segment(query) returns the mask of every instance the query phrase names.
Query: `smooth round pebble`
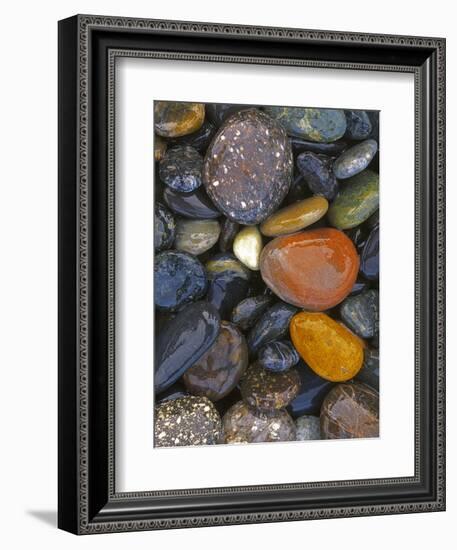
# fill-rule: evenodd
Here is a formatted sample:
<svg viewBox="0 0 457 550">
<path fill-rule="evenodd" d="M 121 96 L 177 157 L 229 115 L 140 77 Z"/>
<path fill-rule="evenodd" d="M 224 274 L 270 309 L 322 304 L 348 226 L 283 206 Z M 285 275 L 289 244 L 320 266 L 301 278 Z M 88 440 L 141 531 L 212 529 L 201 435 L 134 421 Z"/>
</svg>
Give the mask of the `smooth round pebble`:
<svg viewBox="0 0 457 550">
<path fill-rule="evenodd" d="M 196 220 L 188 219 L 181 219 L 177 221 L 176 230 L 176 235 L 174 245 L 177 250 L 187 252 L 194 255 L 198 255 L 202 254 L 214 246 L 218 241 L 220 233 L 220 225 L 217 220 L 209 219 Z"/>
<path fill-rule="evenodd" d="M 320 417 L 315 416 L 305 415 L 296 419 L 296 441 L 317 440 L 321 439 Z"/>
<path fill-rule="evenodd" d="M 378 149 L 376 140 L 368 139 L 346 150 L 334 161 L 333 167 L 333 171 L 337 179 L 347 179 L 361 172 L 370 164 Z"/>
<path fill-rule="evenodd" d="M 262 236 L 257 226 L 244 227 L 235 237 L 233 244 L 233 252 L 240 262 L 253 271 L 257 271 L 260 269 L 259 264 L 263 243 L 262 242 Z"/>
<path fill-rule="evenodd" d="M 258 355 L 258 363 L 264 368 L 273 372 L 282 372 L 288 370 L 299 362 L 300 356 L 290 341 L 276 341 L 267 344 L 260 349 Z"/>
<path fill-rule="evenodd" d="M 205 105 L 200 103 L 172 102 L 168 101 L 158 101 L 154 103 L 155 130 L 158 135 L 169 138 L 174 138 L 195 132 L 202 126 L 205 116 Z"/>
</svg>

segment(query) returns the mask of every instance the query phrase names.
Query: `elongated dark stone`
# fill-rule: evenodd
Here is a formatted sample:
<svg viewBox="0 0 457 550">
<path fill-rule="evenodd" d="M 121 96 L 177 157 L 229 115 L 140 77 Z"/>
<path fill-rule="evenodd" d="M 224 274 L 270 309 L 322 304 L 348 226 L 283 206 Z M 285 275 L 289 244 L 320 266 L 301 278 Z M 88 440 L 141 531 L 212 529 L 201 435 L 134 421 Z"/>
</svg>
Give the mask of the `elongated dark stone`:
<svg viewBox="0 0 457 550">
<path fill-rule="evenodd" d="M 364 362 L 362 368 L 356 377 L 356 380 L 364 383 L 371 387 L 377 391 L 379 391 L 379 350 L 374 348 L 366 348 L 364 355 Z"/>
<path fill-rule="evenodd" d="M 366 111 L 360 110 L 346 110 L 345 113 L 346 117 L 347 127 L 345 137 L 352 140 L 358 140 L 367 139 L 370 135 L 372 131 L 372 125 L 369 117 Z"/>
<path fill-rule="evenodd" d="M 232 250 L 233 244 L 235 237 L 238 232 L 240 227 L 238 223 L 233 221 L 228 218 L 224 218 L 221 228 L 221 232 L 219 240 L 219 248 L 221 252 L 228 252 Z"/>
<path fill-rule="evenodd" d="M 294 155 L 296 155 L 305 151 L 333 156 L 339 154 L 343 151 L 349 146 L 348 142 L 343 140 L 339 140 L 335 142 L 329 143 L 321 143 L 308 141 L 297 137 L 292 136 L 290 139 Z"/>
<path fill-rule="evenodd" d="M 272 304 L 273 300 L 271 295 L 260 295 L 247 298 L 238 303 L 232 312 L 231 318 L 232 322 L 239 326 L 242 330 L 246 330 L 252 327 L 258 319 L 267 309 Z"/>
<path fill-rule="evenodd" d="M 199 302 L 187 306 L 156 335 L 154 384 L 156 393 L 163 392 L 181 377 L 186 370 L 190 367 L 213 345 L 220 331 L 220 317 L 218 311 L 213 305 L 206 302 Z"/>
<path fill-rule="evenodd" d="M 360 270 L 364 277 L 370 280 L 375 280 L 379 279 L 379 226 L 376 226 L 371 232 L 363 248 L 361 255 L 361 261 Z"/>
<path fill-rule="evenodd" d="M 300 359 L 300 356 L 290 341 L 284 340 L 282 341 L 275 341 L 267 344 L 261 348 L 260 348 L 258 356 L 258 363 L 267 370 L 274 372 L 282 372 L 286 371 L 298 363 Z"/>
<path fill-rule="evenodd" d="M 175 236 L 176 224 L 173 215 L 163 204 L 157 202 L 155 203 L 154 224 L 154 247 L 156 251 L 161 251 L 169 248 L 172 246 Z"/>
<path fill-rule="evenodd" d="M 303 152 L 297 158 L 297 166 L 308 186 L 314 194 L 321 195 L 330 200 L 334 198 L 338 191 L 338 183 L 333 172 L 332 165 L 333 160 L 324 155 L 318 154 L 311 152 Z"/>
<path fill-rule="evenodd" d="M 287 409 L 295 419 L 303 415 L 319 415 L 321 406 L 327 394 L 335 384 L 324 379 L 316 374 L 301 360 L 296 368 L 301 380 L 300 389 L 297 396 L 289 405 Z"/>
<path fill-rule="evenodd" d="M 337 179 L 347 179 L 363 171 L 370 163 L 374 157 L 377 151 L 377 141 L 370 139 L 368 139 L 357 144 L 346 150 L 334 161 L 333 167 L 333 171 Z"/>
<path fill-rule="evenodd" d="M 353 331 L 362 338 L 372 338 L 378 334 L 379 326 L 379 296 L 377 290 L 371 289 L 356 296 L 350 296 L 344 300 L 340 308 L 341 317 L 344 323 Z"/>
<path fill-rule="evenodd" d="M 163 192 L 163 199 L 164 201 L 170 209 L 181 216 L 193 219 L 212 219 L 220 217 L 221 213 L 217 209 L 207 195 L 203 188 L 200 188 L 193 192 L 189 193 L 182 193 L 175 191 L 170 188 L 166 187 Z"/>
</svg>

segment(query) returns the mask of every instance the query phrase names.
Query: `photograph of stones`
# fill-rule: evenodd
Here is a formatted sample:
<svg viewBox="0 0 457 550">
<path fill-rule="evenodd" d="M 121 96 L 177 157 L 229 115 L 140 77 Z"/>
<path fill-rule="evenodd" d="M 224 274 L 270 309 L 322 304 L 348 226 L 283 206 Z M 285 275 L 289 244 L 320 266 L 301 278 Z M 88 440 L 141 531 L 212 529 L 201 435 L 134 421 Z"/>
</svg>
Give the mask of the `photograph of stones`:
<svg viewBox="0 0 457 550">
<path fill-rule="evenodd" d="M 379 437 L 379 111 L 158 101 L 154 102 L 155 211 L 154 257 L 155 336 L 154 394 L 154 446 L 161 447 Z"/>
</svg>

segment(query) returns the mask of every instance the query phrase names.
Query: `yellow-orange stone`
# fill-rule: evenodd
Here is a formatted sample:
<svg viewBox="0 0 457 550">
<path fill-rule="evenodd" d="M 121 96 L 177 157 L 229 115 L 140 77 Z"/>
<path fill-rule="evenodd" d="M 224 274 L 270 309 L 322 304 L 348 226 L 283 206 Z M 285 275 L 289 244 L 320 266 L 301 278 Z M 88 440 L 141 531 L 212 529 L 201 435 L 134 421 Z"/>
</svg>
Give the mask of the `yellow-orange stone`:
<svg viewBox="0 0 457 550">
<path fill-rule="evenodd" d="M 261 224 L 260 229 L 265 236 L 277 236 L 289 234 L 305 228 L 316 222 L 324 216 L 328 209 L 328 202 L 324 197 L 318 196 L 315 196 L 302 200 L 281 209 L 270 216 Z"/>
<path fill-rule="evenodd" d="M 334 382 L 342 382 L 350 380 L 357 375 L 363 364 L 364 354 L 364 344 L 362 340 L 342 325 L 324 313 L 306 312 L 300 312 L 293 317 L 290 324 L 290 333 L 293 344 L 303 359 L 316 374 L 325 379 Z"/>
</svg>

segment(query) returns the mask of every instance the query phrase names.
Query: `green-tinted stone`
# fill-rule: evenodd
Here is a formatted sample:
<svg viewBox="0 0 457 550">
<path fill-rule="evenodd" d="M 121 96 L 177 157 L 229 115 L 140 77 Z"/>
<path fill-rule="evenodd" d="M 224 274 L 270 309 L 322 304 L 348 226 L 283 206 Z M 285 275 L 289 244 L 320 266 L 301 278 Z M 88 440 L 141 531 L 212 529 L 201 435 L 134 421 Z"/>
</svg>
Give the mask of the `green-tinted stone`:
<svg viewBox="0 0 457 550">
<path fill-rule="evenodd" d="M 265 109 L 268 114 L 278 120 L 290 135 L 316 142 L 327 143 L 335 141 L 342 137 L 345 134 L 347 125 L 344 110 L 334 109 L 302 108 L 292 107 L 276 107 L 272 106 Z"/>
<path fill-rule="evenodd" d="M 348 179 L 342 187 L 338 195 L 331 205 L 328 212 L 328 219 L 330 224 L 340 229 L 348 229 L 358 226 L 370 217 L 379 208 L 379 175 L 369 170 L 365 170 L 359 174 Z"/>
<path fill-rule="evenodd" d="M 220 232 L 220 225 L 217 220 L 209 219 L 196 220 L 190 219 L 180 219 L 177 224 L 175 242 L 175 249 L 197 255 L 202 254 L 211 248 L 218 240 Z"/>
</svg>

